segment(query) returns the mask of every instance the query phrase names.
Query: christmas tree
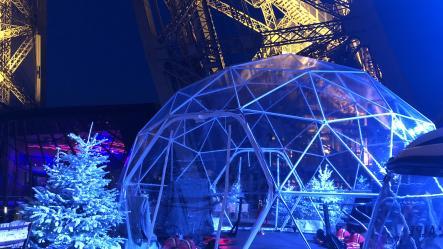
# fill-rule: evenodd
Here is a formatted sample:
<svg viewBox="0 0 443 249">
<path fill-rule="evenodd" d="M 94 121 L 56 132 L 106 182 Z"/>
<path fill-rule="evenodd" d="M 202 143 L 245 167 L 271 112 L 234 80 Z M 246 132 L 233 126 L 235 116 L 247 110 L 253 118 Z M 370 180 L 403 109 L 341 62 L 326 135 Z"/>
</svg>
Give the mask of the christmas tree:
<svg viewBox="0 0 443 249">
<path fill-rule="evenodd" d="M 320 191 L 325 191 L 330 192 L 328 191 L 333 191 L 337 188 L 334 186 L 334 182 L 331 178 L 333 171 L 328 169 L 328 165 L 326 164 L 324 169 L 319 169 L 317 177 L 313 178 L 311 184 L 311 190 Z"/>
<path fill-rule="evenodd" d="M 312 184 L 310 189 L 311 191 L 328 192 L 335 192 L 339 191 L 334 182 L 331 178 L 333 171 L 328 169 L 328 165 L 326 164 L 324 169 L 319 168 L 318 176 L 312 180 Z M 329 215 L 331 219 L 331 224 L 336 224 L 340 219 L 343 215 L 341 211 L 340 203 L 343 202 L 343 199 L 335 196 L 329 196 L 327 197 L 315 198 L 315 204 L 319 210 L 322 204 L 327 204 L 329 211 Z"/>
<path fill-rule="evenodd" d="M 48 177 L 46 186 L 34 188 L 35 194 L 35 200 L 33 204 L 24 206 L 23 214 L 32 224 L 31 243 L 33 248 L 120 248 L 121 238 L 117 237 L 112 237 L 108 234 L 123 220 L 123 216 L 116 201 L 117 190 L 108 188 L 110 180 L 106 178 L 107 173 L 105 169 L 108 157 L 100 152 L 100 144 L 105 141 L 97 138 L 97 134 L 93 136 L 89 135 L 86 141 L 78 136 L 71 134 L 69 135 L 76 143 L 76 154 L 57 151 L 52 167 L 45 166 Z"/>
<path fill-rule="evenodd" d="M 340 204 L 344 201 L 343 198 L 338 197 L 334 196 L 329 196 L 325 197 L 306 197 L 301 200 L 299 207 L 300 207 L 299 211 L 304 219 L 319 219 L 319 215 L 323 215 L 322 208 L 323 203 L 328 205 L 329 215 L 331 220 L 331 224 L 335 225 L 338 223 L 343 215 L 341 206 Z M 336 187 L 333 179 L 331 179 L 333 171 L 328 168 L 328 165 L 325 165 L 324 169 L 320 168 L 317 175 L 310 182 L 307 187 L 307 191 L 320 192 L 334 192 L 343 191 Z"/>
<path fill-rule="evenodd" d="M 243 197 L 243 194 L 241 185 L 239 181 L 237 181 L 232 185 L 231 190 L 228 197 L 229 199 L 228 201 L 232 203 L 238 203 L 240 198 Z"/>
<path fill-rule="evenodd" d="M 361 175 L 357 178 L 357 180 L 355 186 L 355 190 L 366 191 L 370 190 L 370 187 L 369 182 L 367 178 Z"/>
</svg>

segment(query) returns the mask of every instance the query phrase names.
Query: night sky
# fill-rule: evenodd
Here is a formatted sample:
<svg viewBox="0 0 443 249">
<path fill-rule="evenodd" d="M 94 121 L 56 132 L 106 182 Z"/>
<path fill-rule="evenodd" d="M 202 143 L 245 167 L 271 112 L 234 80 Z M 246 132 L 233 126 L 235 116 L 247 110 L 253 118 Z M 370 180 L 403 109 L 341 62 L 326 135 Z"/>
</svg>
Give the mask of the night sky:
<svg viewBox="0 0 443 249">
<path fill-rule="evenodd" d="M 151 82 L 133 10 L 132 1 L 80 0 L 76 1 L 48 1 L 47 81 L 47 106 L 99 105 L 155 102 L 157 99 L 154 87 Z M 443 123 L 443 82 L 442 78 L 443 38 L 443 2 L 436 0 L 426 1 L 426 4 L 415 1 L 393 0 L 353 0 L 359 4 L 355 7 L 351 30 L 359 27 L 357 36 L 370 47 L 384 74 L 383 83 L 408 102 L 439 125 Z"/>
<path fill-rule="evenodd" d="M 156 101 L 156 94 L 153 86 L 150 81 L 144 54 L 132 5 L 132 1 L 128 0 L 80 0 L 78 1 L 48 1 L 47 48 L 47 105 L 54 106 L 97 105 L 144 103 Z"/>
<path fill-rule="evenodd" d="M 368 43 L 384 74 L 383 83 L 409 103 L 432 120 L 439 126 L 443 125 L 443 82 L 441 63 L 443 56 L 443 20 L 442 16 L 443 10 L 443 2 L 436 0 L 426 1 L 426 4 L 415 1 L 393 0 L 386 1 L 382 0 L 360 0 L 361 5 L 356 10 L 361 22 L 357 23 L 364 27 L 364 32 L 361 33 L 362 40 Z"/>
</svg>

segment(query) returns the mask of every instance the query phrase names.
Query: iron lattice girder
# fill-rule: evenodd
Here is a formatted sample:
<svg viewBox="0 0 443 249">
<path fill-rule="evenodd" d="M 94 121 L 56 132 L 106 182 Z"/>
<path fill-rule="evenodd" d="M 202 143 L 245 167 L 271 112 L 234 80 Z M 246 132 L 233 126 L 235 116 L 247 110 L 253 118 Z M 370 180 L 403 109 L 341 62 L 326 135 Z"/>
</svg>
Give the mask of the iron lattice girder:
<svg viewBox="0 0 443 249">
<path fill-rule="evenodd" d="M 310 42 L 314 42 L 325 41 L 338 38 L 344 35 L 342 33 L 341 22 L 342 21 L 334 20 L 333 21 L 304 25 L 287 28 L 266 31 L 261 33 L 263 37 L 263 47 L 274 47 L 291 44 Z"/>
<path fill-rule="evenodd" d="M 4 88 L 8 90 L 13 93 L 13 94 L 22 104 L 26 104 L 31 102 L 25 94 L 19 89 L 17 87 L 13 82 L 11 79 L 11 77 L 4 73 L 5 72 L 0 71 L 0 88 Z"/>
<path fill-rule="evenodd" d="M 217 0 L 209 0 L 208 5 L 214 9 L 241 23 L 251 29 L 262 34 L 263 38 L 263 48 L 276 47 L 292 44 L 308 42 L 316 42 L 335 39 L 342 36 L 341 21 L 335 20 L 326 22 L 303 25 L 288 28 L 272 29 L 265 24 L 221 1 Z"/>
<path fill-rule="evenodd" d="M 329 39 L 321 42 L 314 43 L 304 49 L 298 53 L 299 55 L 306 56 L 313 58 L 329 58 L 333 60 L 337 59 L 330 55 L 336 50 L 346 45 L 350 55 L 355 56 L 359 56 L 364 60 L 360 64 L 364 71 L 368 72 L 371 76 L 380 81 L 382 77 L 382 73 L 373 59 L 369 53 L 367 48 L 362 46 L 361 44 L 355 46 L 352 41 L 355 41 L 348 36 L 343 34 L 342 36 L 337 37 L 333 39 Z"/>
<path fill-rule="evenodd" d="M 277 25 L 277 19 L 273 10 L 272 4 L 267 2 L 264 2 L 260 7 L 262 11 L 263 15 L 265 19 L 265 23 L 271 28 L 275 28 Z"/>
<path fill-rule="evenodd" d="M 173 17 L 172 21 L 168 24 L 160 37 L 161 40 L 168 39 L 177 35 L 177 33 L 178 29 L 182 27 L 187 23 L 191 21 L 192 17 L 196 10 L 196 1 L 198 0 L 192 0 L 188 2 L 187 2 L 179 8 L 178 7 L 179 11 L 176 16 Z"/>
<path fill-rule="evenodd" d="M 342 0 L 334 0 L 333 3 L 326 3 L 322 1 L 308 0 L 300 0 L 303 2 L 308 4 L 312 6 L 320 11 L 322 11 L 336 18 L 340 18 L 344 15 L 342 14 L 350 11 L 350 1 Z"/>
<path fill-rule="evenodd" d="M 279 28 L 285 28 L 296 25 L 304 25 L 321 21 L 317 17 L 311 14 L 310 11 L 305 8 L 301 5 L 299 1 L 278 0 L 274 0 L 273 4 L 276 8 L 280 10 L 284 15 L 281 22 L 283 24 L 279 24 Z"/>
<path fill-rule="evenodd" d="M 239 22 L 249 28 L 257 32 L 269 31 L 270 29 L 268 26 L 261 22 L 253 18 L 247 14 L 239 10 L 238 10 L 230 5 L 223 2 L 219 0 L 208 0 L 208 5 L 212 8 Z"/>
<path fill-rule="evenodd" d="M 335 39 L 329 39 L 322 42 L 320 42 L 314 43 L 304 49 L 298 53 L 300 55 L 309 57 L 314 58 L 322 58 L 329 57 L 331 52 L 335 50 L 339 47 L 345 45 L 347 45 L 347 41 L 349 40 L 349 36 L 342 36 Z"/>
<path fill-rule="evenodd" d="M 220 70 L 224 67 L 224 61 L 223 56 L 221 52 L 221 46 L 218 39 L 213 22 L 212 17 L 207 4 L 206 0 L 197 0 L 197 7 L 198 25 L 200 25 L 201 34 L 204 40 L 204 48 L 203 52 L 204 52 L 206 59 L 205 65 L 211 74 Z"/>
<path fill-rule="evenodd" d="M 6 67 L 10 73 L 14 73 L 16 70 L 33 48 L 34 42 L 33 36 L 28 36 L 24 42 L 22 43 L 8 62 Z"/>
<path fill-rule="evenodd" d="M 247 14 L 219 0 L 208 0 L 207 3 L 212 9 L 216 10 L 237 21 L 249 28 L 257 32 L 265 31 L 270 29 L 267 25 L 251 17 Z M 196 4 L 197 0 L 194 0 L 182 7 L 182 11 L 180 11 L 170 24 L 168 24 L 161 38 L 166 39 L 171 37 L 177 35 L 177 30 L 191 20 L 194 13 L 196 12 L 197 6 Z"/>
<path fill-rule="evenodd" d="M 33 48 L 34 43 L 32 42 L 34 41 L 32 36 L 28 36 L 25 41 L 22 42 L 19 47 L 13 55 L 6 64 L 6 68 L 0 69 L 0 86 L 10 91 L 20 102 L 24 104 L 31 103 L 30 99 L 23 93 L 23 91 L 17 88 L 12 79 L 12 75 L 17 69 Z"/>
<path fill-rule="evenodd" d="M 30 11 L 29 7 L 25 1 L 21 0 L 10 0 L 16 7 L 21 13 L 27 17 L 31 16 L 30 15 Z"/>
<path fill-rule="evenodd" d="M 304 25 L 299 25 L 294 27 L 274 29 L 242 12 L 223 2 L 218 0 L 209 0 L 208 5 L 214 9 L 241 23 L 247 27 L 263 35 L 263 48 L 271 47 L 275 47 L 292 44 L 308 42 L 315 42 L 334 39 L 342 36 L 341 22 L 337 20 Z"/>
<path fill-rule="evenodd" d="M 319 58 L 329 61 L 335 61 L 339 52 L 343 52 L 339 61 L 343 61 L 354 66 L 359 66 L 378 79 L 380 74 L 374 72 L 378 70 L 371 58 L 362 58 L 370 52 L 356 54 L 354 50 L 346 48 L 351 38 L 343 29 L 343 21 L 350 12 L 351 0 L 255 0 L 243 0 L 234 3 L 224 0 L 163 0 L 169 11 L 171 17 L 159 37 L 160 42 L 165 44 L 171 55 L 162 72 L 171 77 L 176 89 L 186 85 L 191 81 L 186 78 L 191 78 L 188 72 L 193 72 L 197 75 L 203 75 L 210 74 L 224 68 L 225 57 L 247 49 L 248 53 L 259 49 L 252 59 L 264 58 L 284 53 L 296 53 L 314 58 Z M 220 37 L 212 20 L 213 10 L 255 32 L 253 39 L 261 35 L 262 42 L 261 46 L 254 41 L 249 42 L 245 39 L 253 36 L 238 38 L 242 42 L 235 42 L 233 37 L 226 38 Z M 182 68 L 189 67 L 188 70 L 177 70 L 175 64 L 179 64 Z M 254 9 L 253 13 L 248 12 L 251 5 Z M 161 17 L 162 13 L 158 13 L 161 22 Z M 190 63 L 183 63 L 186 61 L 193 61 Z M 160 26 L 164 27 L 162 21 Z M 181 49 L 181 53 L 176 52 Z M 187 77 L 183 77 L 186 73 Z"/>
<path fill-rule="evenodd" d="M 18 101 L 24 104 L 32 103 L 32 101 L 16 83 L 14 78 L 14 74 L 34 47 L 34 28 L 32 22 L 33 17 L 31 13 L 32 11 L 31 7 L 26 0 L 0 0 L 0 5 L 1 9 L 0 16 L 0 44 L 2 48 L 0 52 L 1 57 L 0 70 L 0 89 L 1 97 L 0 101 L 5 104 L 10 104 L 10 92 L 16 97 Z"/>
<path fill-rule="evenodd" d="M 27 25 L 23 25 L 23 26 L 0 23 L 0 41 L 1 41 L 5 40 L 24 35 L 33 33 L 31 31 L 31 27 L 30 27 Z"/>
<path fill-rule="evenodd" d="M 209 11 L 207 0 L 190 0 L 188 1 L 178 1 L 174 7 L 171 2 L 168 5 L 170 9 L 174 11 L 175 14 L 171 22 L 161 34 L 160 39 L 167 42 L 170 42 L 186 40 L 185 33 L 181 28 L 185 27 L 188 23 L 192 23 L 192 35 L 198 38 L 200 38 L 197 43 L 204 55 L 205 63 L 205 70 L 211 73 L 221 70 L 224 66 L 224 62 L 223 55 L 221 51 L 221 47 L 216 33 L 211 14 Z"/>
</svg>

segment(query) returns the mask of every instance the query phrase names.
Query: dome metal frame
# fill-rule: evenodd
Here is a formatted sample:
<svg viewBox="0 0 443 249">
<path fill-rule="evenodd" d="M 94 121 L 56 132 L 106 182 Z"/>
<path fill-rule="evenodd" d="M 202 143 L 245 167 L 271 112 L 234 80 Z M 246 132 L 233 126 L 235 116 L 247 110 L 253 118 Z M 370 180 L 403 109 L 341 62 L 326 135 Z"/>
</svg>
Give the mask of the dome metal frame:
<svg viewBox="0 0 443 249">
<path fill-rule="evenodd" d="M 270 216 L 274 219 L 274 229 L 285 230 L 290 222 L 299 227 L 301 218 L 297 210 L 301 199 L 309 200 L 318 215 L 319 220 L 323 222 L 321 213 L 311 199 L 335 196 L 342 198 L 375 198 L 380 190 L 385 172 L 384 163 L 419 135 L 436 128 L 432 122 L 366 73 L 358 70 L 291 54 L 285 54 L 258 61 L 233 66 L 178 91 L 161 109 L 138 134 L 123 174 L 122 197 L 126 210 L 133 213 L 127 217 L 129 243 L 134 246 L 141 235 L 133 229 L 141 226 L 149 244 L 155 232 L 159 214 L 166 200 L 165 193 L 173 184 L 182 181 L 182 177 L 206 179 L 209 191 L 221 201 L 219 225 L 215 230 L 218 241 L 223 225 L 229 226 L 234 223 L 226 212 L 228 198 L 234 183 L 248 181 L 251 174 L 257 177 L 257 185 L 264 184 L 256 191 L 265 194 L 264 206 L 250 229 L 250 233 L 242 248 L 250 248 L 257 234 Z M 326 164 L 332 169 L 334 181 L 341 186 L 338 191 L 328 192 L 309 189 L 310 182 Z M 367 179 L 370 187 L 364 190 L 357 188 L 359 177 Z M 307 248 L 312 248 L 302 229 L 298 229 Z M 287 208 L 284 220 L 279 216 L 279 208 Z M 296 203 L 288 203 L 288 195 L 297 197 Z M 145 204 L 134 204 L 136 197 Z M 251 202 L 257 201 L 257 197 L 249 197 Z M 249 185 L 245 188 L 256 188 Z"/>
</svg>

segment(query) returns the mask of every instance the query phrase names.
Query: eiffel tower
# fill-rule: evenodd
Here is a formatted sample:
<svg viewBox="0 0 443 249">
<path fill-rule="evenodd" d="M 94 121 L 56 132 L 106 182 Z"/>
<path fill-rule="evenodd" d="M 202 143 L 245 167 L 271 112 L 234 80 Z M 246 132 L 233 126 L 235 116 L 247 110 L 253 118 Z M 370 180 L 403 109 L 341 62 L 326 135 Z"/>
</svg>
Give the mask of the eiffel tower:
<svg viewBox="0 0 443 249">
<path fill-rule="evenodd" d="M 147 59 L 161 100 L 165 100 L 174 92 L 192 82 L 219 71 L 235 62 L 254 60 L 280 54 L 291 53 L 361 68 L 379 81 L 383 75 L 372 57 L 369 49 L 351 34 L 347 33 L 344 27 L 352 11 L 352 0 L 177 0 L 134 0 L 136 13 L 141 29 Z M 242 59 L 232 60 L 233 55 Z"/>
<path fill-rule="evenodd" d="M 38 17 L 42 7 L 41 1 L 23 0 L 0 0 L 0 102 L 3 107 L 27 107 L 35 105 L 39 103 L 41 99 L 42 76 L 41 71 L 42 56 L 41 53 L 42 39 L 38 29 L 39 23 Z"/>
</svg>

